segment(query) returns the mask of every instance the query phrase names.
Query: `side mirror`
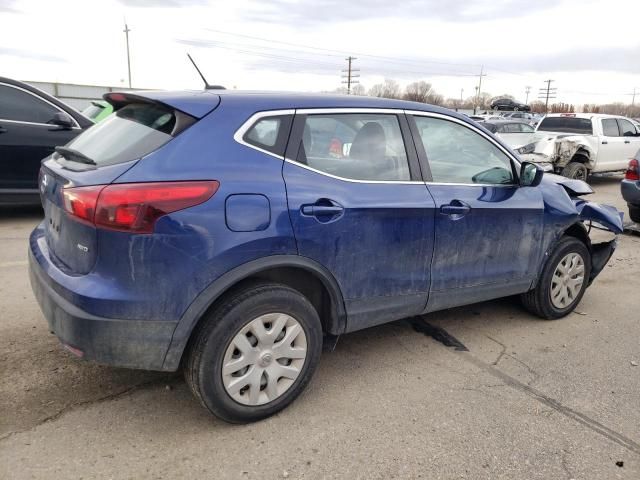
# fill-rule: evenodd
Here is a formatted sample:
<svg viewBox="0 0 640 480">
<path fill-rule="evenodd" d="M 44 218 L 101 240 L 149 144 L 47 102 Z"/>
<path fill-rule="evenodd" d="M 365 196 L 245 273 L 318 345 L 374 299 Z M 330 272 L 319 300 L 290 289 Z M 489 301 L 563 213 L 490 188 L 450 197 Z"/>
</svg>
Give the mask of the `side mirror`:
<svg viewBox="0 0 640 480">
<path fill-rule="evenodd" d="M 526 186 L 535 187 L 541 183 L 544 172 L 541 167 L 533 163 L 524 161 L 521 165 L 519 182 L 521 186 L 525 187 Z"/>
<path fill-rule="evenodd" d="M 68 114 L 61 112 L 56 112 L 53 117 L 48 123 L 54 125 L 67 129 L 71 129 L 73 126 L 73 122 L 71 118 Z"/>
</svg>

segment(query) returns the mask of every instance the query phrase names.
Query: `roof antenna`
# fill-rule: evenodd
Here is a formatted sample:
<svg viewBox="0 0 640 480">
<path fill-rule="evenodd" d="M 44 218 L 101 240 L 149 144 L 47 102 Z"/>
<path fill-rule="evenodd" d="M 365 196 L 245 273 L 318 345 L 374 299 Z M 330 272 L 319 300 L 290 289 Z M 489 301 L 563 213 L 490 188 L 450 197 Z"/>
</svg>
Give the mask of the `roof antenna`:
<svg viewBox="0 0 640 480">
<path fill-rule="evenodd" d="M 225 87 L 220 85 L 210 85 L 189 53 L 187 53 L 187 56 L 202 79 L 207 90 L 212 89 L 225 89 Z"/>
</svg>

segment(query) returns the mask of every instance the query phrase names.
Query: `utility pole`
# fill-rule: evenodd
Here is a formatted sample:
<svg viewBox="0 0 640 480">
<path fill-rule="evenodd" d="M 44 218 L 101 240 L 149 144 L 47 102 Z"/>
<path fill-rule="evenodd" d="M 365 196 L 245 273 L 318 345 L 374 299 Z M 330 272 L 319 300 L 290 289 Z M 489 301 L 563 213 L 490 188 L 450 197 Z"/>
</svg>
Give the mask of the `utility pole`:
<svg viewBox="0 0 640 480">
<path fill-rule="evenodd" d="M 128 27 L 128 26 L 125 20 L 125 29 L 122 31 L 125 33 L 126 39 L 127 58 L 128 74 L 128 83 L 130 89 L 132 87 L 131 76 L 130 50 L 129 45 L 129 32 L 131 31 Z"/>
<path fill-rule="evenodd" d="M 635 104 L 635 100 L 636 92 L 637 87 L 634 87 L 632 95 L 632 100 L 631 105 L 633 108 Z"/>
<path fill-rule="evenodd" d="M 531 90 L 531 86 L 526 86 L 525 93 L 526 93 L 526 97 L 525 104 L 528 104 L 528 98 Z"/>
<path fill-rule="evenodd" d="M 348 67 L 346 70 L 342 70 L 342 74 L 341 78 L 347 80 L 343 80 L 342 83 L 347 85 L 347 94 L 351 94 L 351 89 L 352 85 L 358 84 L 359 81 L 353 79 L 360 77 L 359 73 L 359 69 L 352 68 L 352 62 L 357 58 L 350 56 L 346 58 L 348 63 Z"/>
<path fill-rule="evenodd" d="M 483 66 L 482 64 L 479 76 L 479 83 L 477 87 L 476 88 L 476 100 L 474 104 L 474 114 L 476 114 L 477 104 L 478 106 L 479 99 L 481 92 L 482 82 L 482 78 L 487 75 L 483 73 Z"/>
<path fill-rule="evenodd" d="M 545 112 L 549 113 L 548 112 L 548 105 L 549 99 L 553 99 L 556 98 L 557 88 L 551 87 L 551 83 L 555 81 L 551 79 L 542 82 L 547 84 L 546 88 L 539 88 L 539 99 L 545 99 Z"/>
</svg>

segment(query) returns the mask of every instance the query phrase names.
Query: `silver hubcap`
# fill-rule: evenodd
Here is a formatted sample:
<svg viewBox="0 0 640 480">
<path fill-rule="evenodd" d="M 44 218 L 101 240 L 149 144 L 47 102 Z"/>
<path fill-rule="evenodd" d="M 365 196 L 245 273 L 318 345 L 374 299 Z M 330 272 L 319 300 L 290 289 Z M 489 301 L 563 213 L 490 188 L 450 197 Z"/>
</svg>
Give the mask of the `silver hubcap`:
<svg viewBox="0 0 640 480">
<path fill-rule="evenodd" d="M 563 309 L 569 305 L 576 299 L 580 292 L 584 283 L 584 263 L 582 257 L 576 253 L 569 253 L 560 261 L 553 275 L 551 282 L 551 290 L 550 294 L 552 303 L 556 308 Z"/>
<path fill-rule="evenodd" d="M 307 352 L 307 341 L 305 333 L 298 321 L 289 315 L 282 313 L 270 313 L 252 320 L 239 331 L 232 340 L 225 353 L 222 370 L 223 384 L 228 394 L 237 402 L 246 405 L 261 405 L 272 401 L 284 394 L 293 384 L 299 375 L 304 364 Z"/>
</svg>

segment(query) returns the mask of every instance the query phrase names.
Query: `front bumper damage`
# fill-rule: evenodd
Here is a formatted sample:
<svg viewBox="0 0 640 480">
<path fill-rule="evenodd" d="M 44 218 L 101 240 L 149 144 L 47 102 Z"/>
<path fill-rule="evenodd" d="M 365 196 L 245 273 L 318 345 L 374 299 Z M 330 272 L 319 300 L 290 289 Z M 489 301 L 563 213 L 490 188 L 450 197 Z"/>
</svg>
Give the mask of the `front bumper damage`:
<svg viewBox="0 0 640 480">
<path fill-rule="evenodd" d="M 600 204 L 583 200 L 578 198 L 572 198 L 579 216 L 583 223 L 589 226 L 589 231 L 593 228 L 610 232 L 616 235 L 623 232 L 623 213 L 619 211 L 613 206 Z M 605 267 L 612 256 L 617 244 L 617 237 L 612 239 L 591 244 L 591 270 L 589 278 L 589 286 Z"/>
</svg>

